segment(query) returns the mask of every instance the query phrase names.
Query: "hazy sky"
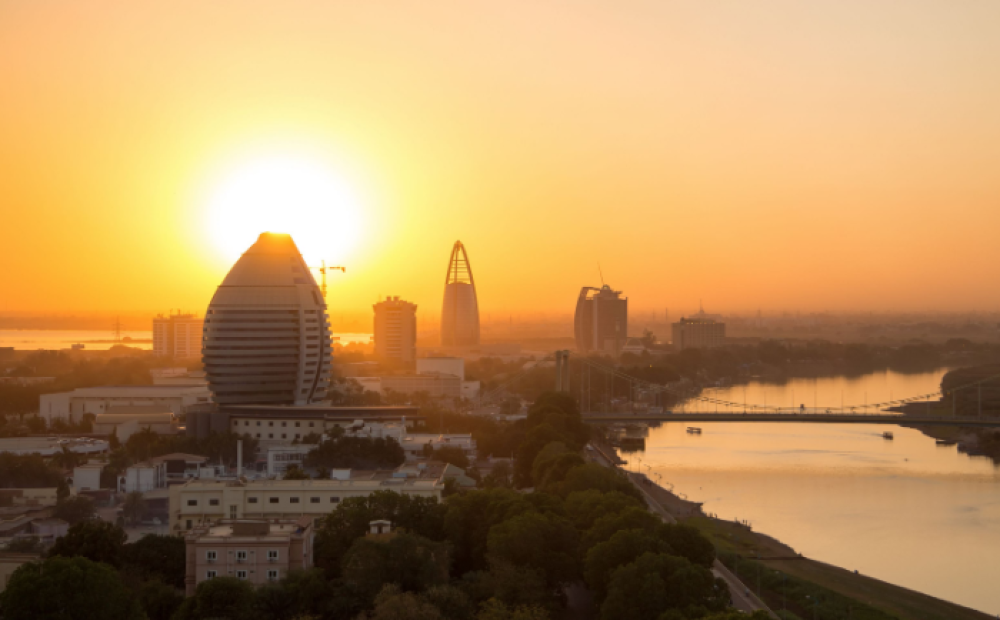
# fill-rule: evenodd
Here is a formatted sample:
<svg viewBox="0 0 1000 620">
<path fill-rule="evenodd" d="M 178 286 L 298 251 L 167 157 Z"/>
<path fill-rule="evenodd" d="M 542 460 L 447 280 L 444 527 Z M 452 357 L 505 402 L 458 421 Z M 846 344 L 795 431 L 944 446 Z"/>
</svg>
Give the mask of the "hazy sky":
<svg viewBox="0 0 1000 620">
<path fill-rule="evenodd" d="M 303 237 L 329 231 L 330 247 L 305 258 L 347 264 L 348 272 L 332 276 L 329 302 L 333 310 L 363 310 L 380 295 L 399 295 L 437 314 L 451 245 L 458 238 L 467 245 L 484 313 L 535 309 L 571 311 L 579 286 L 598 283 L 598 262 L 608 283 L 627 292 L 632 308 L 695 307 L 700 297 L 709 309 L 996 309 L 1000 302 L 1000 3 L 995 0 L 677 1 L 529 1 L 519 2 L 194 0 L 98 2 L 0 1 L 0 310 L 83 311 L 202 311 L 234 258 L 232 247 L 249 246 L 257 231 L 222 229 L 211 213 L 226 178 L 252 179 L 247 162 L 289 158 L 327 169 L 351 198 L 318 218 L 287 219 L 295 206 L 276 203 L 273 230 Z"/>
</svg>

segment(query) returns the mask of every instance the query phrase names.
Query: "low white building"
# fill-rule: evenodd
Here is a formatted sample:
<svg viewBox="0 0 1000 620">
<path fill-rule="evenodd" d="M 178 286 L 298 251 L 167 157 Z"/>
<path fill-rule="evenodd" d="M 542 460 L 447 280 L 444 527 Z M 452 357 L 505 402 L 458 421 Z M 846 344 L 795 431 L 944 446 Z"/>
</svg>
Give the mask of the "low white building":
<svg viewBox="0 0 1000 620">
<path fill-rule="evenodd" d="M 73 476 L 73 488 L 75 492 L 91 490 L 92 491 L 101 489 L 100 479 L 100 475 L 103 468 L 102 464 L 88 464 L 74 467 Z"/>
<path fill-rule="evenodd" d="M 93 426 L 94 434 L 108 435 L 115 434 L 119 441 L 124 442 L 132 435 L 142 430 L 150 430 L 158 434 L 176 434 L 178 430 L 178 421 L 174 413 L 164 405 L 144 407 L 110 407 L 106 413 L 96 415 Z"/>
<path fill-rule="evenodd" d="M 62 451 L 64 447 L 75 454 L 96 454 L 108 451 L 109 447 L 108 441 L 86 438 L 71 439 L 51 437 L 14 437 L 12 438 L 0 438 L 0 452 L 7 452 L 20 455 L 36 454 L 47 457 Z"/>
<path fill-rule="evenodd" d="M 274 476 L 283 477 L 286 470 L 290 467 L 295 466 L 301 468 L 307 454 L 318 446 L 312 444 L 291 444 L 287 445 L 269 445 L 266 447 L 267 469 L 268 476 Z"/>
<path fill-rule="evenodd" d="M 118 486 L 118 491 L 127 493 L 138 492 L 143 493 L 165 487 L 167 482 L 167 467 L 165 462 L 161 461 L 156 463 L 148 462 L 134 465 L 127 468 L 123 475 L 119 477 Z"/>
<path fill-rule="evenodd" d="M 109 408 L 126 406 L 141 407 L 162 407 L 171 412 L 176 416 L 181 416 L 189 406 L 211 403 L 211 393 L 206 385 L 135 385 L 131 386 L 106 386 L 82 388 L 67 392 L 40 395 L 39 415 L 50 423 L 56 419 L 62 419 L 72 422 L 79 421 L 83 415 L 88 413 L 96 415 L 106 413 Z"/>
</svg>

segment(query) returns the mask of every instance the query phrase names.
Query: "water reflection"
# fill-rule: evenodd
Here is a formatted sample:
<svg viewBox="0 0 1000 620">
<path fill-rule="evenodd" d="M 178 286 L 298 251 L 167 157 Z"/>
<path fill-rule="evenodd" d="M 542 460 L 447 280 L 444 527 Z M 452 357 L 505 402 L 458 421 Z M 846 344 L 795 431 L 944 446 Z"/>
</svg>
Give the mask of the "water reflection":
<svg viewBox="0 0 1000 620">
<path fill-rule="evenodd" d="M 721 518 L 749 520 L 756 530 L 775 536 L 805 555 L 991 613 L 1000 612 L 1000 588 L 995 588 L 1000 569 L 1000 473 L 988 459 L 960 455 L 954 446 L 942 447 L 918 431 L 895 426 L 777 423 L 701 423 L 702 435 L 687 434 L 687 423 L 668 423 L 650 430 L 641 465 L 671 484 Z M 904 396 L 907 389 L 933 391 L 943 372 L 929 376 L 880 373 L 859 379 L 838 378 L 794 381 L 784 386 L 748 385 L 748 391 L 768 389 L 775 399 L 791 400 L 790 390 L 809 384 L 819 395 L 868 392 L 873 399 Z M 895 433 L 892 441 L 882 438 L 887 429 Z"/>
</svg>

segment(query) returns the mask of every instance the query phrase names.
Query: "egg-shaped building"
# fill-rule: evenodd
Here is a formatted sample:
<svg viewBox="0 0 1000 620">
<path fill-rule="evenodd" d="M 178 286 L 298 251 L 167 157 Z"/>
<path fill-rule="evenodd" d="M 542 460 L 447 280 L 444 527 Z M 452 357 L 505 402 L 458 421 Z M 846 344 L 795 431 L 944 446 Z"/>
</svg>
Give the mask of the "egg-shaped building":
<svg viewBox="0 0 1000 620">
<path fill-rule="evenodd" d="M 441 338 L 443 346 L 456 347 L 480 345 L 480 323 L 477 296 L 473 275 L 464 246 L 459 240 L 453 246 L 447 274 L 441 318 Z"/>
<path fill-rule="evenodd" d="M 331 337 L 325 302 L 311 273 L 290 235 L 264 232 L 233 266 L 213 297 L 205 316 L 203 344 L 203 361 L 210 389 L 217 404 L 272 404 L 303 405 L 321 402 L 325 398 L 331 375 Z"/>
</svg>

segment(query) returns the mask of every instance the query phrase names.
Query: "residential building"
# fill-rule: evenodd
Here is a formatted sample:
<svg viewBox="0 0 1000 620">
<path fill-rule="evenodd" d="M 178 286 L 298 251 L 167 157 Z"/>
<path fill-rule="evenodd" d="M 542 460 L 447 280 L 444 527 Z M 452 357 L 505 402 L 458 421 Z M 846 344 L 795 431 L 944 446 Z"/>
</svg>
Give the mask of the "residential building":
<svg viewBox="0 0 1000 620">
<path fill-rule="evenodd" d="M 57 419 L 63 419 L 69 422 L 77 422 L 87 413 L 96 415 L 108 412 L 111 407 L 160 407 L 171 412 L 176 416 L 184 415 L 192 406 L 211 403 L 211 394 L 207 386 L 191 385 L 129 385 L 127 386 L 107 386 L 78 388 L 73 391 L 40 395 L 39 415 L 50 423 Z"/>
<path fill-rule="evenodd" d="M 41 488 L 8 488 L 0 489 L 0 507 L 7 506 L 55 506 L 57 502 L 57 487 L 45 487 Z"/>
<path fill-rule="evenodd" d="M 712 348 L 725 346 L 725 323 L 718 322 L 712 319 L 700 318 L 696 316 L 691 318 L 682 318 L 676 323 L 672 324 L 672 343 L 675 351 L 681 351 L 694 348 Z"/>
<path fill-rule="evenodd" d="M 233 266 L 215 293 L 206 313 L 204 335 L 203 358 L 207 379 L 215 402 L 221 405 L 262 403 L 267 404 L 305 405 L 318 403 L 325 399 L 331 376 L 331 336 L 325 301 L 310 271 L 289 234 L 263 233 Z"/>
<path fill-rule="evenodd" d="M 373 305 L 374 315 L 374 351 L 376 356 L 383 360 L 412 364 L 416 356 L 416 315 L 417 305 L 402 300 L 398 297 L 388 297 L 383 301 Z"/>
<path fill-rule="evenodd" d="M 163 463 L 165 466 L 165 473 L 168 481 L 173 481 L 184 480 L 188 478 L 193 478 L 200 477 L 201 471 L 209 459 L 205 456 L 182 453 L 171 453 L 151 458 L 149 462 L 156 463 Z"/>
<path fill-rule="evenodd" d="M 192 597 L 199 583 L 217 577 L 232 577 L 258 586 L 276 582 L 285 577 L 289 571 L 309 569 L 313 566 L 313 532 L 312 517 L 304 517 L 295 519 L 252 520 L 248 519 L 225 519 L 198 526 L 185 535 L 186 551 L 185 594 Z"/>
<path fill-rule="evenodd" d="M 250 405 L 221 407 L 218 411 L 189 414 L 187 421 L 187 434 L 199 437 L 207 437 L 210 430 L 228 431 L 258 439 L 262 442 L 275 441 L 291 442 L 295 439 L 301 440 L 311 432 L 323 433 L 335 427 L 348 427 L 358 422 L 405 422 L 410 425 L 423 419 L 416 406 L 355 407 L 303 406 L 299 407 Z"/>
<path fill-rule="evenodd" d="M 452 250 L 447 273 L 441 318 L 441 344 L 445 347 L 464 347 L 480 345 L 480 322 L 476 289 L 473 276 L 464 245 L 457 240 Z"/>
<path fill-rule="evenodd" d="M 352 472 L 352 476 L 345 480 L 190 480 L 183 484 L 170 486 L 170 529 L 177 533 L 222 519 L 275 519 L 305 516 L 316 517 L 326 515 L 345 499 L 352 497 L 366 497 L 376 491 L 388 490 L 414 496 L 440 498 L 445 484 L 440 477 L 418 478 L 400 478 L 390 472 Z"/>
<path fill-rule="evenodd" d="M 606 284 L 599 288 L 583 287 L 579 295 L 575 312 L 574 325 L 575 342 L 577 351 L 584 354 L 593 352 L 615 356 L 619 355 L 627 340 L 628 312 L 628 299 L 622 297 L 621 291 L 614 291 Z"/>
<path fill-rule="evenodd" d="M 159 315 L 153 319 L 153 355 L 160 357 L 172 357 L 176 359 L 196 358 L 201 356 L 202 350 L 204 319 L 197 317 L 193 314 L 170 314 L 167 316 Z"/>
</svg>

